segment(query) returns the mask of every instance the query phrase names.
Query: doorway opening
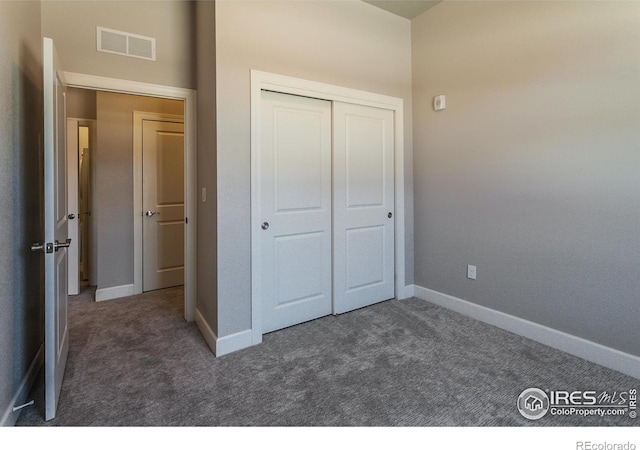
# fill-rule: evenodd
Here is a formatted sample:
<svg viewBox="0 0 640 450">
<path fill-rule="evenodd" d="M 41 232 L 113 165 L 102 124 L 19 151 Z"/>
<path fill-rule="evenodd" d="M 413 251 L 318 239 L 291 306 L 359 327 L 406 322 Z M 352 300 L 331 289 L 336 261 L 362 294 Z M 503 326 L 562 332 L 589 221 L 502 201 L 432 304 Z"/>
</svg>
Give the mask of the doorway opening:
<svg viewBox="0 0 640 450">
<path fill-rule="evenodd" d="M 92 178 L 90 169 L 92 160 L 90 150 L 90 130 L 89 126 L 83 125 L 79 125 L 78 129 L 79 175 L 78 185 L 79 221 L 79 269 L 80 287 L 90 285 L 91 262 L 89 257 L 90 245 L 90 219 L 91 211 L 92 207 L 90 186 Z"/>
<path fill-rule="evenodd" d="M 91 242 L 96 233 L 91 213 L 94 203 L 95 186 L 93 185 L 95 169 L 94 163 L 95 159 L 94 155 L 96 138 L 96 124 L 94 119 L 86 118 L 67 118 L 67 156 L 68 168 L 67 173 L 68 217 L 68 232 L 72 242 L 68 250 L 68 295 L 77 295 L 90 286 L 95 286 L 96 280 L 95 242 Z"/>
<path fill-rule="evenodd" d="M 88 114 L 96 119 L 68 119 L 69 173 L 69 223 L 71 240 L 77 245 L 70 248 L 69 295 L 79 294 L 81 284 L 95 286 L 95 299 L 101 301 L 159 289 L 184 285 L 184 227 L 186 219 L 184 208 L 185 185 L 184 166 L 184 101 L 98 91 L 71 90 L 70 95 L 75 101 L 71 106 L 77 109 L 78 103 L 91 103 Z M 89 271 L 90 266 L 96 269 L 93 275 Z"/>
<path fill-rule="evenodd" d="M 95 242 L 96 261 L 93 265 L 91 256 L 85 259 L 89 264 L 78 265 L 79 277 L 86 280 L 85 273 L 89 273 L 89 283 L 96 286 L 96 300 L 101 301 L 143 293 L 142 284 L 137 282 L 138 257 L 144 254 L 138 225 L 142 225 L 143 213 L 141 203 L 137 198 L 143 190 L 136 185 L 144 181 L 136 174 L 141 167 L 133 151 L 134 111 L 169 114 L 183 121 L 184 132 L 181 158 L 182 166 L 172 163 L 171 171 L 182 171 L 184 176 L 180 184 L 184 202 L 181 218 L 172 220 L 173 229 L 179 228 L 175 225 L 179 220 L 183 227 L 182 233 L 174 234 L 171 244 L 184 259 L 184 278 L 180 284 L 184 285 L 184 319 L 192 321 L 195 315 L 195 181 L 195 93 L 191 90 L 143 84 L 70 73 L 65 73 L 72 91 L 92 92 L 96 98 L 95 105 L 96 111 L 106 109 L 104 113 L 96 114 L 97 155 L 94 159 L 96 170 L 93 183 L 96 188 L 95 203 L 89 216 L 95 224 L 95 239 L 88 239 L 86 251 L 91 254 L 91 245 Z M 124 121 L 104 124 L 102 118 L 112 119 L 119 114 L 126 116 L 126 130 Z M 148 108 L 153 102 L 166 105 L 158 109 Z M 90 274 L 95 271 L 96 279 L 92 281 Z M 126 141 L 127 148 L 117 143 Z M 128 104 L 129 108 L 122 114 L 122 109 Z M 79 172 L 79 182 L 83 179 Z"/>
</svg>

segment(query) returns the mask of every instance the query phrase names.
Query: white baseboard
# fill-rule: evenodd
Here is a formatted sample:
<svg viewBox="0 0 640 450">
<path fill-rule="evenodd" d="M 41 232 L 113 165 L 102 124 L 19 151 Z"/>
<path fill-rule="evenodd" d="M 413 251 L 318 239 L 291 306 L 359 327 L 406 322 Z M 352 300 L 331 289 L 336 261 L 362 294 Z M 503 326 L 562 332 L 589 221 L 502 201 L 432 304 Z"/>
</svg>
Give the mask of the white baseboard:
<svg viewBox="0 0 640 450">
<path fill-rule="evenodd" d="M 21 411 L 13 411 L 13 407 L 26 402 L 27 397 L 44 362 L 44 344 L 42 344 L 39 349 L 29 367 L 21 383 L 12 399 L 10 404 L 6 406 L 6 408 L 0 420 L 0 427 L 15 425 Z"/>
<path fill-rule="evenodd" d="M 216 356 L 222 356 L 249 347 L 253 345 L 252 338 L 252 330 L 245 330 L 230 335 L 218 338 Z"/>
<path fill-rule="evenodd" d="M 115 299 L 119 298 L 138 294 L 141 292 L 136 292 L 135 286 L 133 283 L 128 285 L 124 285 L 107 288 L 97 288 L 95 295 L 95 301 L 103 301 Z"/>
<path fill-rule="evenodd" d="M 418 298 L 492 325 L 551 347 L 636 378 L 640 379 L 640 357 L 633 355 L 530 321 L 479 305 L 442 293 L 416 285 L 414 289 L 414 296 Z"/>
<path fill-rule="evenodd" d="M 213 353 L 216 354 L 216 345 L 217 337 L 204 318 L 201 313 L 199 309 L 196 308 L 195 321 L 197 326 L 206 342 Z"/>
<path fill-rule="evenodd" d="M 196 313 L 195 322 L 212 352 L 218 357 L 249 347 L 253 345 L 252 338 L 252 330 L 246 330 L 223 337 L 217 337 L 198 309 L 196 309 Z"/>
<path fill-rule="evenodd" d="M 411 298 L 415 296 L 415 285 L 405 285 L 405 286 L 401 288 L 397 294 L 397 298 L 398 300 L 402 300 Z"/>
</svg>

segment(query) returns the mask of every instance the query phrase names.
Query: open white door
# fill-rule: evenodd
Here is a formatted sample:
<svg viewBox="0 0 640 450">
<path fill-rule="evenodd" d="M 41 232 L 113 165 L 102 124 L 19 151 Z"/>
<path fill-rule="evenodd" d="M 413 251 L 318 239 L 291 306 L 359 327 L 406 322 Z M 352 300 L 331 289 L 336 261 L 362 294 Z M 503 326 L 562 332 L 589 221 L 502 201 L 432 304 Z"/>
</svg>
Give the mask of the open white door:
<svg viewBox="0 0 640 450">
<path fill-rule="evenodd" d="M 66 137 L 66 123 L 65 84 L 51 38 L 44 38 L 43 46 L 44 148 L 44 221 L 45 227 L 44 244 L 39 246 L 45 252 L 45 419 L 50 420 L 55 418 L 69 347 L 69 338 L 67 300 L 67 249 L 69 245 L 67 215 L 67 151 L 65 143 Z M 34 245 L 33 249 L 39 248 Z"/>
<path fill-rule="evenodd" d="M 68 295 L 78 295 L 80 291 L 80 252 L 79 225 L 80 221 L 79 206 L 79 126 L 78 120 L 72 119 L 67 119 L 67 158 L 68 170 L 67 174 L 68 188 L 68 235 L 71 240 L 71 244 L 67 251 L 68 253 Z"/>
</svg>

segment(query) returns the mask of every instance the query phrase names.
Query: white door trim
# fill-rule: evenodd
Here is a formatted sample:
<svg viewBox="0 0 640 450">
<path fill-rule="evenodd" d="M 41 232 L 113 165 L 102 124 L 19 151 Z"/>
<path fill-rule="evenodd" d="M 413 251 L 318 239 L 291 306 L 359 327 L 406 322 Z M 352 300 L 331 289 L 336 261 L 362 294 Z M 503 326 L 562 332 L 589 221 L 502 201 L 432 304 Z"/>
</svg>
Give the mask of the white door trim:
<svg viewBox="0 0 640 450">
<path fill-rule="evenodd" d="M 84 74 L 65 72 L 65 77 L 69 87 L 73 87 L 120 93 L 184 100 L 185 148 L 185 214 L 188 219 L 185 229 L 185 293 L 184 316 L 186 320 L 191 322 L 195 320 L 196 301 L 196 253 L 197 193 L 196 162 L 196 94 L 195 90 L 117 79 Z"/>
<path fill-rule="evenodd" d="M 262 284 L 260 265 L 261 258 L 259 242 L 260 218 L 260 181 L 260 143 L 261 91 L 266 90 L 327 100 L 376 107 L 395 111 L 395 154 L 394 158 L 395 176 L 395 298 L 405 298 L 408 290 L 405 285 L 405 230 L 404 143 L 403 99 L 311 81 L 259 71 L 252 69 L 251 74 L 251 266 L 252 277 L 251 284 L 252 340 L 253 345 L 262 342 L 262 320 L 260 288 Z"/>
<path fill-rule="evenodd" d="M 142 203 L 143 190 L 142 186 L 143 180 L 143 162 L 142 129 L 144 120 L 149 120 L 179 123 L 184 123 L 184 117 L 179 115 L 134 111 L 133 116 L 133 168 L 134 172 L 133 177 L 134 197 L 133 201 L 134 219 L 134 285 L 135 293 L 143 293 L 143 217 L 140 213 L 143 209 L 143 201 Z"/>
</svg>

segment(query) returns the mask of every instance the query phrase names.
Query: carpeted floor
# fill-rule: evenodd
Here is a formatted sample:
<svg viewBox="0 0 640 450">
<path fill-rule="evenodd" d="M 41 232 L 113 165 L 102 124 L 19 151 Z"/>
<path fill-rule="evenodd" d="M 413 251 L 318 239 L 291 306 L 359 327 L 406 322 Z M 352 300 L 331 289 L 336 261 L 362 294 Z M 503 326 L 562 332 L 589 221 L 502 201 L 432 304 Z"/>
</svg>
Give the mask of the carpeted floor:
<svg viewBox="0 0 640 450">
<path fill-rule="evenodd" d="M 182 319 L 183 289 L 174 288 L 106 302 L 93 303 L 90 293 L 70 299 L 71 347 L 56 420 L 44 423 L 42 377 L 33 390 L 36 405 L 23 411 L 17 425 L 97 426 L 428 426 L 638 426 L 640 419 L 625 417 L 604 417 L 546 416 L 536 421 L 526 420 L 516 409 L 517 398 L 524 389 L 623 391 L 640 387 L 640 381 L 419 300 L 389 301 L 336 317 L 330 316 L 266 335 L 263 344 L 215 359 L 195 325 Z"/>
</svg>

